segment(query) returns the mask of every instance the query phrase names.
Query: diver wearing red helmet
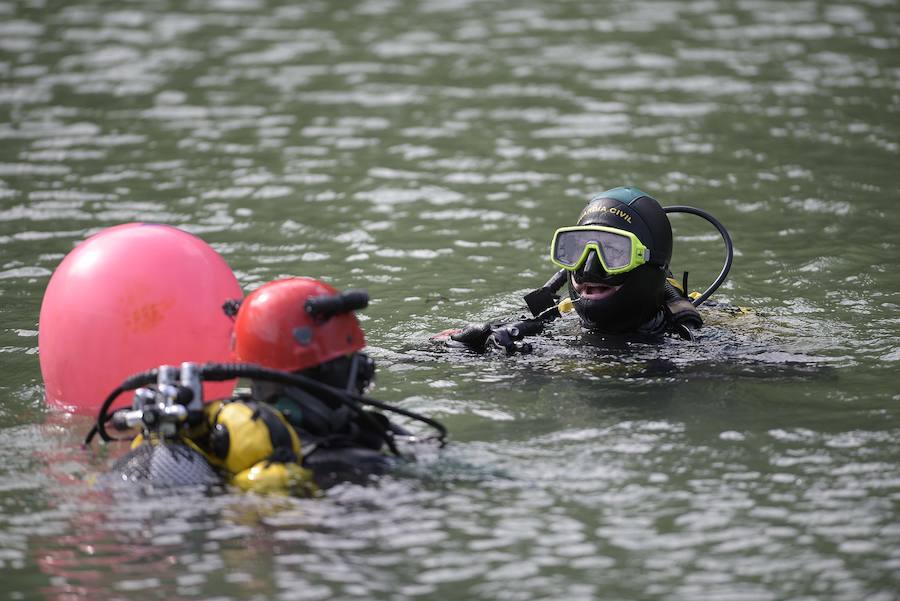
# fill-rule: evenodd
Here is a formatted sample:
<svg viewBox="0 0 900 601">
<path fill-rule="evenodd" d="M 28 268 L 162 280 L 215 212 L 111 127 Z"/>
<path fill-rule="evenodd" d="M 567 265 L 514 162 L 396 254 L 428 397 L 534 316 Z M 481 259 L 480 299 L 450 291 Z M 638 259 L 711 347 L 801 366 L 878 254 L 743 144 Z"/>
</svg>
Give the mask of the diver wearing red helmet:
<svg viewBox="0 0 900 601">
<path fill-rule="evenodd" d="M 132 452 L 118 460 L 104 482 L 131 482 L 172 485 L 210 483 L 223 479 L 245 490 L 306 492 L 342 481 L 361 481 L 390 468 L 401 455 L 396 443 L 415 440 L 405 430 L 390 422 L 381 411 L 390 411 L 427 424 L 438 432 L 437 440 L 442 444 L 447 430 L 437 421 L 362 395 L 374 376 L 374 362 L 363 352 L 365 337 L 353 312 L 368 305 L 368 294 L 361 290 L 341 291 L 312 278 L 296 277 L 269 282 L 242 299 L 225 302 L 225 313 L 234 318 L 232 353 L 238 363 L 164 365 L 130 377 L 105 399 L 86 444 L 97 434 L 105 441 L 114 440 L 104 429 L 108 422 L 120 431 L 139 426 L 142 432 L 132 443 Z M 202 382 L 247 378 L 251 381 L 251 390 L 224 400 L 204 401 Z M 127 390 L 136 390 L 133 406 L 108 413 L 118 395 Z"/>
<path fill-rule="evenodd" d="M 368 294 L 361 290 L 349 290 L 342 293 L 326 283 L 307 277 L 293 277 L 268 283 L 253 291 L 240 304 L 236 314 L 233 338 L 233 353 L 236 360 L 301 375 L 353 395 L 361 395 L 373 379 L 375 371 L 374 361 L 363 352 L 365 336 L 353 311 L 368 306 Z M 381 413 L 367 410 L 353 411 L 347 403 L 297 387 L 253 379 L 250 397 L 277 410 L 298 434 L 304 449 L 302 465 L 313 471 L 320 485 L 334 478 L 351 479 L 383 470 L 390 465 L 390 458 L 383 452 L 395 437 L 408 434 L 390 421 Z"/>
<path fill-rule="evenodd" d="M 250 293 L 239 305 L 236 315 L 232 341 L 234 357 L 241 362 L 257 364 L 285 371 L 300 372 L 333 385 L 362 392 L 373 373 L 371 361 L 361 351 L 365 345 L 364 334 L 353 311 L 367 307 L 368 297 L 364 291 L 353 290 L 341 293 L 326 283 L 307 277 L 294 277 L 267 283 Z M 348 380 L 352 374 L 355 381 Z"/>
</svg>

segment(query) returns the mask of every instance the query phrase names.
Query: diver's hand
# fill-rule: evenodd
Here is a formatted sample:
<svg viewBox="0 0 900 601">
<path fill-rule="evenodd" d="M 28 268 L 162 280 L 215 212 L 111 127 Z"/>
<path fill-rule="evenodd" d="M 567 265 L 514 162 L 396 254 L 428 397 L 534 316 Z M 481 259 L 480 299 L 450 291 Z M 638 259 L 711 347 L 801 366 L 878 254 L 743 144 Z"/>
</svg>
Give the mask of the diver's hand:
<svg viewBox="0 0 900 601">
<path fill-rule="evenodd" d="M 541 319 L 526 319 L 510 324 L 494 325 L 488 322 L 479 324 L 470 324 L 464 328 L 455 330 L 448 330 L 435 337 L 436 340 L 450 340 L 473 350 L 483 351 L 490 347 L 502 349 L 509 355 L 520 353 L 524 354 L 532 352 L 532 347 L 529 343 L 521 342 L 524 337 L 541 334 L 545 324 Z"/>
<path fill-rule="evenodd" d="M 464 328 L 450 335 L 450 339 L 472 348 L 483 349 L 494 328 L 491 324 L 486 322 L 481 324 L 470 324 Z"/>
<path fill-rule="evenodd" d="M 527 319 L 511 324 L 493 328 L 488 340 L 492 344 L 496 347 L 504 350 L 508 356 L 518 353 L 525 354 L 531 353 L 533 349 L 532 344 L 525 342 L 521 342 L 523 337 L 537 335 L 543 332 L 544 322 L 538 319 Z"/>
</svg>

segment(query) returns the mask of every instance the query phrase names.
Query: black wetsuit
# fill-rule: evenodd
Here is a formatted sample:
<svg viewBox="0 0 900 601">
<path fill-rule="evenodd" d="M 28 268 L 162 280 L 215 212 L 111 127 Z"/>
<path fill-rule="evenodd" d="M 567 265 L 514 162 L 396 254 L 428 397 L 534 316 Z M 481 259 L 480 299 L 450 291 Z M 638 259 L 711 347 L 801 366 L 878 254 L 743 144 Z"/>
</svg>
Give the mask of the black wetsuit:
<svg viewBox="0 0 900 601">
<path fill-rule="evenodd" d="M 658 309 L 651 319 L 638 328 L 638 333 L 642 335 L 655 336 L 676 335 L 688 340 L 694 340 L 693 331 L 701 329 L 703 322 L 700 314 L 687 297 L 683 296 L 680 290 L 674 286 L 671 282 L 667 281 L 665 285 L 665 302 Z"/>
<path fill-rule="evenodd" d="M 530 309 L 537 317 L 523 319 L 519 322 L 494 324 L 490 322 L 470 324 L 464 328 L 452 332 L 447 339 L 447 344 L 482 351 L 494 346 L 505 349 L 508 355 L 520 352 L 532 352 L 531 344 L 521 340 L 525 337 L 538 335 L 543 332 L 546 323 L 562 315 L 556 307 L 561 299 L 544 287 L 525 297 Z M 694 332 L 702 327 L 703 322 L 699 313 L 692 303 L 671 280 L 666 280 L 662 302 L 645 321 L 631 331 L 611 333 L 593 328 L 582 321 L 583 327 L 589 332 L 603 337 L 626 340 L 657 341 L 668 335 L 678 336 L 687 340 L 694 340 Z M 539 292 L 544 292 L 537 304 L 530 302 L 528 298 Z"/>
</svg>

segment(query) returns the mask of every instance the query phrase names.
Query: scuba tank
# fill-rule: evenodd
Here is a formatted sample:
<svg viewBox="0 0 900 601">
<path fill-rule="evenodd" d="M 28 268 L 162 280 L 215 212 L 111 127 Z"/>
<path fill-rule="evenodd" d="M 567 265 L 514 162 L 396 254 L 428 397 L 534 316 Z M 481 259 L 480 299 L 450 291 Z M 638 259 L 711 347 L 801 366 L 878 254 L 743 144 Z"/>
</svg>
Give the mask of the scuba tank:
<svg viewBox="0 0 900 601">
<path fill-rule="evenodd" d="M 262 404 L 240 399 L 203 404 L 200 368 L 194 363 L 183 363 L 180 370 L 172 366 L 162 366 L 156 370 L 156 385 L 140 387 L 135 392 L 132 408 L 115 411 L 108 419 L 115 430 L 125 430 L 138 426 L 141 432 L 132 441 L 131 450 L 113 464 L 109 472 L 97 479 L 101 487 L 124 483 L 164 487 L 230 483 L 244 490 L 267 492 L 293 490 L 310 485 L 311 477 L 299 464 L 301 456 L 299 439 L 277 411 Z"/>
<path fill-rule="evenodd" d="M 120 431 L 139 426 L 141 433 L 133 440 L 131 453 L 115 464 L 111 473 L 101 479 L 102 483 L 121 482 L 168 485 L 209 483 L 209 472 L 215 474 L 216 480 L 257 492 L 280 492 L 295 491 L 309 494 L 316 490 L 311 471 L 305 468 L 300 439 L 281 412 L 266 403 L 243 397 L 203 404 L 201 381 L 220 381 L 244 378 L 295 387 L 345 406 L 362 420 L 370 423 L 391 456 L 403 458 L 395 443 L 395 436 L 413 437 L 390 425 L 385 416 L 362 409 L 364 405 L 406 416 L 426 424 L 437 432 L 435 438 L 442 447 L 448 433 L 440 422 L 401 408 L 317 381 L 304 375 L 239 363 L 183 363 L 180 368 L 166 365 L 131 376 L 107 396 L 99 410 L 96 422 L 85 438 L 86 447 L 98 434 L 103 441 L 124 440 L 109 436 L 107 424 Z M 122 393 L 135 389 L 132 407 L 110 412 L 111 406 Z M 305 455 L 317 457 L 309 466 L 315 469 L 331 464 L 327 453 L 318 453 L 314 449 Z M 176 478 L 168 470 L 185 466 L 189 456 L 198 462 Z M 166 469 L 154 468 L 153 459 L 169 455 L 175 460 L 166 464 Z"/>
<path fill-rule="evenodd" d="M 184 429 L 196 427 L 203 410 L 201 384 L 194 365 L 183 363 L 180 375 L 172 366 L 163 366 L 158 370 L 155 387 L 143 387 L 136 390 L 131 408 L 113 413 L 112 426 L 119 431 L 140 426 L 140 434 L 133 440 L 130 451 L 111 466 L 110 470 L 98 479 L 98 485 L 105 486 L 132 484 L 165 487 L 191 485 L 212 485 L 224 482 L 221 475 L 208 461 L 206 455 L 183 434 Z"/>
</svg>

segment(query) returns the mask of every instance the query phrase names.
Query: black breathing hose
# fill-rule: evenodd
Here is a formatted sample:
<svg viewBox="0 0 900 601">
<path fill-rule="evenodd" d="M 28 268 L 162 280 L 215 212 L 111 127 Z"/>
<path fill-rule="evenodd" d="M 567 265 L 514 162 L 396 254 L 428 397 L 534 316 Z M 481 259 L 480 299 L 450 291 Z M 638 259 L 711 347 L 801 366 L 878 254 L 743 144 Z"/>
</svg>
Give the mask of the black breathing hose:
<svg viewBox="0 0 900 601">
<path fill-rule="evenodd" d="M 555 293 L 566 283 L 567 273 L 566 269 L 561 269 L 555 273 L 542 287 L 547 289 L 554 293 Z"/>
<path fill-rule="evenodd" d="M 392 439 L 377 423 L 371 415 L 364 411 L 359 406 L 358 402 L 348 402 L 348 399 L 357 401 L 349 392 L 322 383 L 302 375 L 279 371 L 251 364 L 239 364 L 233 363 L 221 364 L 214 363 L 201 366 L 200 371 L 202 379 L 213 381 L 220 381 L 238 378 L 247 378 L 308 389 L 330 397 L 347 406 L 355 413 L 370 424 L 394 455 L 400 455 Z"/>
<path fill-rule="evenodd" d="M 692 304 L 696 307 L 700 305 L 708 299 L 721 285 L 725 280 L 730 270 L 733 260 L 733 243 L 727 230 L 721 222 L 704 210 L 688 206 L 677 205 L 663 208 L 666 213 L 686 213 L 695 215 L 700 217 L 711 223 L 719 232 L 723 239 L 726 249 L 726 257 L 721 271 L 712 284 L 697 298 L 692 300 Z M 684 290 L 686 295 L 688 290 Z"/>
<path fill-rule="evenodd" d="M 248 378 L 296 387 L 328 396 L 349 407 L 356 413 L 376 427 L 385 443 L 394 454 L 400 455 L 393 441 L 369 414 L 358 405 L 364 404 L 409 417 L 428 425 L 438 432 L 438 440 L 443 447 L 448 432 L 440 422 L 414 412 L 356 394 L 322 383 L 303 375 L 275 370 L 252 364 L 232 363 L 208 363 L 200 366 L 201 379 L 208 381 L 221 381 L 239 378 Z M 107 397 L 98 412 L 97 421 L 85 438 L 84 444 L 89 445 L 96 433 L 105 441 L 115 440 L 106 432 L 105 425 L 110 419 L 109 409 L 117 397 L 124 392 L 157 382 L 158 370 L 152 369 L 129 377 Z"/>
<path fill-rule="evenodd" d="M 99 434 L 101 438 L 104 442 L 109 442 L 115 440 L 119 440 L 112 437 L 106 432 L 105 425 L 110 419 L 108 412 L 114 401 L 123 393 L 130 390 L 156 382 L 158 375 L 158 369 L 155 368 L 150 370 L 133 375 L 129 377 L 112 392 L 106 398 L 98 411 L 98 416 L 95 424 L 88 433 L 84 441 L 83 445 L 89 445 L 95 435 Z"/>
</svg>

